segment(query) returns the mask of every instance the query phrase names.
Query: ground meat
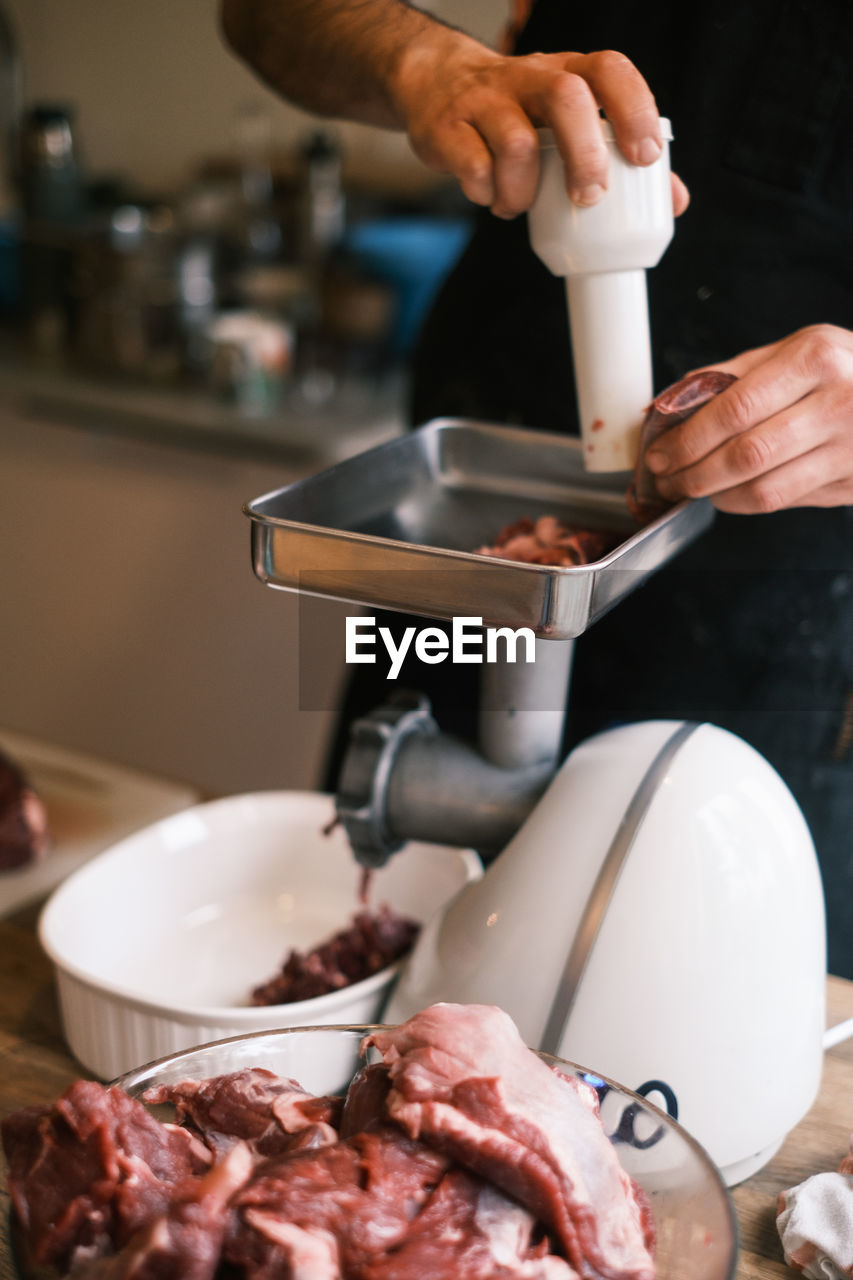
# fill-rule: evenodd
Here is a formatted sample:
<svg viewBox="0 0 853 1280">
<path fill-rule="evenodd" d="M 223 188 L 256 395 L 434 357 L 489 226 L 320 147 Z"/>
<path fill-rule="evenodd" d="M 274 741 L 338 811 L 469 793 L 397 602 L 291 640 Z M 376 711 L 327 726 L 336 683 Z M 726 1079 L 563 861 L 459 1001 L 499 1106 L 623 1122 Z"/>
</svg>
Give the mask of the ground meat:
<svg viewBox="0 0 853 1280">
<path fill-rule="evenodd" d="M 20 867 L 41 859 L 50 847 L 50 835 L 47 814 L 42 802 L 19 767 L 0 751 L 0 872 Z"/>
<path fill-rule="evenodd" d="M 307 952 L 293 950 L 289 953 L 279 974 L 253 990 L 251 1000 L 252 1005 L 261 1006 L 296 1002 L 327 994 L 367 978 L 395 962 L 410 950 L 419 931 L 419 925 L 383 904 L 376 912 L 362 910 L 355 915 L 350 926 Z"/>
<path fill-rule="evenodd" d="M 475 554 L 533 564 L 560 567 L 578 566 L 594 562 L 618 545 L 624 536 L 612 530 L 590 529 L 566 524 L 555 516 L 547 515 L 534 520 L 525 517 L 504 527 L 493 544 L 476 548 Z"/>
</svg>

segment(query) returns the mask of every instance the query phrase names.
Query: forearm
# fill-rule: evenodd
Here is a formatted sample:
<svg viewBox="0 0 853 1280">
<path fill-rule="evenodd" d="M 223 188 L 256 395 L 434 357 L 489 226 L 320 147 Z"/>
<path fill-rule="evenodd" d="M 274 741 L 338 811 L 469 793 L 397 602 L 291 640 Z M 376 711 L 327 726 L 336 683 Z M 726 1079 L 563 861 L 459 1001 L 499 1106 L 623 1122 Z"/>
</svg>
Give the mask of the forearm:
<svg viewBox="0 0 853 1280">
<path fill-rule="evenodd" d="M 272 88 L 297 105 L 321 115 L 340 117 L 389 128 L 406 128 L 407 122 L 399 90 L 421 68 L 437 67 L 461 45 L 471 44 L 488 58 L 490 52 L 469 37 L 399 0 L 221 0 L 222 29 L 230 45 Z"/>
<path fill-rule="evenodd" d="M 602 196 L 607 182 L 608 151 L 602 137 L 599 107 L 609 119 L 623 154 L 633 163 L 650 164 L 661 152 L 660 124 L 653 96 L 639 72 L 623 55 L 609 51 L 587 54 L 572 52 L 505 57 L 459 30 L 411 7 L 407 0 L 220 0 L 224 35 L 234 49 L 280 95 L 314 113 L 406 130 L 415 153 L 433 170 L 454 175 L 467 197 L 503 217 L 513 216 L 529 208 L 536 192 L 539 149 L 536 126 L 552 128 L 565 165 L 567 190 L 578 204 L 591 204 Z M 685 189 L 678 183 L 674 195 L 677 213 L 688 203 Z"/>
</svg>

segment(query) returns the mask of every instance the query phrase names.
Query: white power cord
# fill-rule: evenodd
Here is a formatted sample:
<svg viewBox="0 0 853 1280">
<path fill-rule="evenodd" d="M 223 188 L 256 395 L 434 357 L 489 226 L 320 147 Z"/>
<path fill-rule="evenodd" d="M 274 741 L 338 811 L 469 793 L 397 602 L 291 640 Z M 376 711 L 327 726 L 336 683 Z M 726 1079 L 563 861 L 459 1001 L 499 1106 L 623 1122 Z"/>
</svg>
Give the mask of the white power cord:
<svg viewBox="0 0 853 1280">
<path fill-rule="evenodd" d="M 823 1039 L 823 1047 L 825 1051 L 832 1048 L 853 1036 L 853 1018 L 850 1018 L 826 1030 Z"/>
</svg>

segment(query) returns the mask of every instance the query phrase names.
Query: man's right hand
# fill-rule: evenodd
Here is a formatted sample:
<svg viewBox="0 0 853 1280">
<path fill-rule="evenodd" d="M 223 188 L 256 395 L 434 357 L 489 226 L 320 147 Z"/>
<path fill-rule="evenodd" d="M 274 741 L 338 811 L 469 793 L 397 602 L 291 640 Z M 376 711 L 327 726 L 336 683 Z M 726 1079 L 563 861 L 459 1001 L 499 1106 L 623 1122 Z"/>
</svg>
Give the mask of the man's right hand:
<svg viewBox="0 0 853 1280">
<path fill-rule="evenodd" d="M 502 217 L 513 217 L 527 210 L 535 197 L 538 178 L 538 125 L 552 129 L 565 166 L 567 191 L 576 205 L 596 204 L 608 186 L 608 152 L 601 133 L 599 108 L 611 123 L 618 146 L 630 163 L 650 164 L 660 156 L 662 141 L 658 111 L 650 88 L 628 58 L 616 52 L 535 54 L 519 57 L 501 56 L 457 32 L 438 30 L 434 38 L 411 47 L 400 60 L 392 88 L 416 154 L 431 168 L 454 175 L 468 198 Z M 689 199 L 685 185 L 673 175 L 673 204 L 676 215 L 686 209 Z"/>
<path fill-rule="evenodd" d="M 567 191 L 578 205 L 593 205 L 607 187 L 608 153 L 601 135 L 599 109 L 610 121 L 619 147 L 631 163 L 649 164 L 661 153 L 661 132 L 653 92 L 628 58 L 615 52 L 534 54 L 517 58 L 497 53 L 465 33 L 398 0 L 220 0 L 223 32 L 232 46 L 280 95 L 315 113 L 408 131 L 414 150 L 429 167 L 454 176 L 469 199 L 503 217 L 514 217 L 530 207 L 537 189 L 539 149 L 536 127 L 551 127 L 565 165 Z M 689 202 L 685 186 L 673 177 L 673 209 L 679 214 Z"/>
</svg>

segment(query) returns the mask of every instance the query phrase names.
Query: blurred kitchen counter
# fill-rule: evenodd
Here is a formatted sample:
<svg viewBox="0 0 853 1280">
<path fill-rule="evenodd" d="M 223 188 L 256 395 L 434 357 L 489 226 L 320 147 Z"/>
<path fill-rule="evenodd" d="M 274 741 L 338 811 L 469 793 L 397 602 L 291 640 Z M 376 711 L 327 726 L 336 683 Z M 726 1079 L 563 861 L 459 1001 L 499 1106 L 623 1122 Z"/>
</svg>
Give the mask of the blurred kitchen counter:
<svg viewBox="0 0 853 1280">
<path fill-rule="evenodd" d="M 31 909 L 0 924 L 0 1056 L 4 1065 L 0 1077 L 0 1117 L 21 1106 L 51 1103 L 75 1079 L 85 1074 L 64 1047 L 51 967 L 40 948 L 34 930 L 35 912 Z M 853 1121 L 853 1039 L 828 1050 L 821 1092 L 810 1112 L 790 1135 L 770 1164 L 732 1192 L 741 1233 L 741 1251 L 735 1280 L 784 1280 L 794 1274 L 785 1266 L 775 1224 L 777 1194 L 814 1173 L 835 1169 L 846 1152 Z M 837 978 L 828 978 L 828 1021 L 831 1026 L 853 1015 L 853 983 Z M 8 1242 L 8 1198 L 5 1188 L 5 1169 L 0 1169 L 0 1280 L 18 1280 Z"/>
<path fill-rule="evenodd" d="M 295 381 L 285 387 L 280 404 L 265 414 L 251 415 L 200 388 L 150 384 L 90 375 L 54 362 L 41 362 L 0 341 L 0 405 L 5 402 L 23 416 L 181 447 L 233 455 L 259 462 L 286 462 L 307 472 L 324 467 L 396 436 L 404 429 L 405 377 L 399 369 L 372 376 L 345 373 L 334 391 L 314 404 Z"/>
</svg>

